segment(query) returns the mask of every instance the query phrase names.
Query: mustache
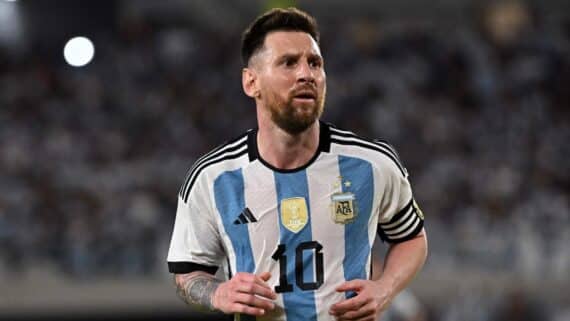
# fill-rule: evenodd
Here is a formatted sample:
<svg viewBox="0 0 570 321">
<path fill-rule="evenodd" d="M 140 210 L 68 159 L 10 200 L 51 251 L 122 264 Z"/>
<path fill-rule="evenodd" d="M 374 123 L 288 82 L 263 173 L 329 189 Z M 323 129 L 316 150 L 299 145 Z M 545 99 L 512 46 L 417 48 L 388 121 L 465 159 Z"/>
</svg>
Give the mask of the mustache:
<svg viewBox="0 0 570 321">
<path fill-rule="evenodd" d="M 302 85 L 300 85 L 292 89 L 289 96 L 294 97 L 300 95 L 309 95 L 313 97 L 313 98 L 317 98 L 318 94 L 316 85 L 308 83 Z"/>
</svg>

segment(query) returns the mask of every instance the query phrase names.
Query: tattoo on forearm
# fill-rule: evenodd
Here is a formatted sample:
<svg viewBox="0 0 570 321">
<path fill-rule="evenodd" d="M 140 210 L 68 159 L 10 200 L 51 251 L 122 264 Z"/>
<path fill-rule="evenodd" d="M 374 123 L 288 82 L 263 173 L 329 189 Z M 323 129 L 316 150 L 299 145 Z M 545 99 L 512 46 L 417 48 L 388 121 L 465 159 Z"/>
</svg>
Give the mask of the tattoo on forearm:
<svg viewBox="0 0 570 321">
<path fill-rule="evenodd" d="M 220 284 L 221 281 L 212 276 L 206 275 L 196 275 L 184 280 L 183 284 L 177 284 L 177 293 L 180 298 L 188 304 L 197 306 L 211 310 L 214 310 L 212 299 L 215 291 Z"/>
</svg>

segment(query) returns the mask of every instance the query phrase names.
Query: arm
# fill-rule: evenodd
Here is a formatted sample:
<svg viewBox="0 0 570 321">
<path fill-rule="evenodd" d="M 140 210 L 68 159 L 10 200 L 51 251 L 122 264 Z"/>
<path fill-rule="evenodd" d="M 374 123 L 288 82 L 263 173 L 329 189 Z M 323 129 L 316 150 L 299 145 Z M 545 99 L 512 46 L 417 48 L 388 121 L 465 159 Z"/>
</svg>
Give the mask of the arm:
<svg viewBox="0 0 570 321">
<path fill-rule="evenodd" d="M 400 243 L 392 244 L 389 249 L 386 255 L 384 267 L 382 275 L 377 281 L 388 293 L 391 300 L 408 285 L 425 263 L 427 256 L 427 239 L 425 230 L 423 230 L 415 237 L 407 241 Z"/>
<path fill-rule="evenodd" d="M 211 311 L 215 310 L 212 300 L 213 298 L 213 294 L 222 282 L 221 280 L 216 279 L 213 275 L 200 271 L 183 274 L 175 274 L 175 282 L 177 289 L 177 295 L 185 302 L 195 308 L 202 309 L 206 309 Z"/>
<path fill-rule="evenodd" d="M 392 244 L 386 256 L 383 273 L 377 280 L 354 280 L 346 282 L 337 287 L 337 291 L 341 292 L 352 291 L 357 291 L 356 296 L 332 305 L 329 313 L 335 316 L 340 320 L 350 320 L 354 319 L 363 320 L 376 320 L 381 313 L 387 308 L 396 295 L 404 289 L 411 281 L 424 264 L 427 256 L 427 241 L 425 229 L 411 239 L 400 243 Z"/>
<path fill-rule="evenodd" d="M 178 204 L 170 246 L 167 259 L 169 271 L 175 274 L 175 281 L 178 295 L 183 301 L 192 306 L 203 310 L 218 310 L 225 313 L 243 313 L 253 315 L 263 315 L 266 311 L 274 308 L 272 300 L 277 297 L 267 283 L 270 277 L 268 272 L 262 273 L 258 276 L 250 273 L 236 273 L 231 280 L 225 281 L 217 279 L 214 275 L 220 263 L 226 256 L 216 218 L 218 214 L 212 207 L 213 202 L 210 198 L 210 181 L 204 176 L 196 173 L 194 186 L 189 181 L 194 173 L 192 169 L 188 174 L 186 184 L 181 189 L 178 199 Z"/>
<path fill-rule="evenodd" d="M 232 279 L 225 282 L 214 277 L 216 276 L 200 271 L 197 271 L 186 274 L 175 274 L 175 281 L 177 288 L 177 294 L 182 300 L 191 306 L 212 311 L 217 310 L 226 313 L 241 313 L 258 316 L 264 315 L 266 311 L 274 309 L 274 305 L 270 300 L 276 299 L 276 295 L 267 284 L 266 282 L 270 277 L 270 273 L 266 272 L 258 276 L 248 273 L 237 273 Z"/>
</svg>

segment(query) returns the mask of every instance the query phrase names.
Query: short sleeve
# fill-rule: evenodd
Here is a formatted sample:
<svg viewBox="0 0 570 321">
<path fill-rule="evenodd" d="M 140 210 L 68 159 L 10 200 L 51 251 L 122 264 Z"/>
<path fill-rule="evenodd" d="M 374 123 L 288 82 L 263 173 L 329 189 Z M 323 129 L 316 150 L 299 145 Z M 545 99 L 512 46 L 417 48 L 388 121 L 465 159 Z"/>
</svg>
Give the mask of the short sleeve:
<svg viewBox="0 0 570 321">
<path fill-rule="evenodd" d="M 214 274 L 222 263 L 225 256 L 221 243 L 218 229 L 213 215 L 204 200 L 207 197 L 200 197 L 199 191 L 193 190 L 187 202 L 179 196 L 174 226 L 173 230 L 167 260 L 170 273 L 188 273 L 199 270 Z"/>
<path fill-rule="evenodd" d="M 420 233 L 424 224 L 424 217 L 422 212 L 414 199 L 410 183 L 408 179 L 407 171 L 402 172 L 395 164 L 389 164 L 383 168 L 381 177 L 385 180 L 381 192 L 381 198 L 379 210 L 379 216 L 378 233 L 383 241 L 394 243 L 402 242 L 411 239 Z"/>
</svg>

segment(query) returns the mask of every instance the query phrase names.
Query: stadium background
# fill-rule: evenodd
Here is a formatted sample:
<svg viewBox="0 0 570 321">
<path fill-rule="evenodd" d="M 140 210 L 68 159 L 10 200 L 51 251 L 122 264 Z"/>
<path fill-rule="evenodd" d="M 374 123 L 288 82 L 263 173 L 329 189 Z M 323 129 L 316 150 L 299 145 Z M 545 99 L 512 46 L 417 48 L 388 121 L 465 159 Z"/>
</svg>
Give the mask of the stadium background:
<svg viewBox="0 0 570 321">
<path fill-rule="evenodd" d="M 295 1 L 162 1 L 124 0 L 120 1 L 24 0 L 0 2 L 0 320 L 149 320 L 162 317 L 174 320 L 217 320 L 220 316 L 196 314 L 179 301 L 164 263 L 175 212 L 176 194 L 188 167 L 200 154 L 255 125 L 253 103 L 240 92 L 239 34 L 256 15 L 271 6 L 287 6 Z M 304 1 L 295 3 L 316 16 L 320 24 L 329 88 L 324 119 L 369 137 L 386 139 L 395 145 L 408 168 L 417 200 L 427 217 L 430 252 L 426 268 L 382 320 L 399 321 L 570 320 L 570 160 L 570 1 L 470 1 L 466 0 L 402 1 Z M 62 47 L 70 37 L 88 36 L 95 44 L 95 58 L 79 69 L 65 64 Z"/>
</svg>

